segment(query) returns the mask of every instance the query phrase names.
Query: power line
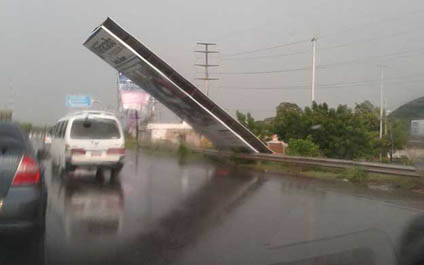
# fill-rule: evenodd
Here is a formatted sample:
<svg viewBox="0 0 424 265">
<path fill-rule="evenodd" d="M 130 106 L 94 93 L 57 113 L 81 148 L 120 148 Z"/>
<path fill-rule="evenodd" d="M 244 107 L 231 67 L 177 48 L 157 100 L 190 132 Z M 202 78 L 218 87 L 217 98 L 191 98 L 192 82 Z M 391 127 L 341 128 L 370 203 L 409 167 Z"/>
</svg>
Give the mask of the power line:
<svg viewBox="0 0 424 265">
<path fill-rule="evenodd" d="M 328 38 L 333 35 L 335 35 L 356 29 L 358 29 L 384 22 L 384 21 L 388 20 L 389 21 L 393 21 L 400 20 L 404 18 L 403 16 L 406 15 L 416 14 L 424 12 L 424 10 L 414 10 L 414 11 L 406 13 L 402 16 L 392 17 L 387 17 L 380 19 L 376 21 L 364 23 L 365 24 L 350 27 L 340 30 L 338 30 L 332 33 L 324 34 L 319 35 L 319 38 Z M 244 54 L 249 54 L 264 51 L 270 50 L 282 47 L 290 46 L 298 44 L 306 43 L 310 40 L 308 39 L 300 39 L 300 40 L 288 43 L 285 43 L 272 46 L 268 47 L 249 50 L 241 52 L 225 54 L 225 57 L 229 57 L 236 56 Z"/>
<path fill-rule="evenodd" d="M 321 69 L 333 66 L 352 64 L 365 63 L 365 61 L 368 61 L 376 59 L 382 59 L 390 57 L 395 57 L 399 56 L 403 57 L 407 57 L 416 53 L 423 52 L 424 48 L 419 48 L 421 49 L 408 50 L 397 52 L 381 55 L 373 56 L 362 58 L 351 60 L 338 62 L 320 65 L 318 67 Z"/>
<path fill-rule="evenodd" d="M 225 86 L 226 89 L 235 90 L 287 90 L 285 89 L 289 90 L 294 89 L 292 90 L 301 89 L 308 89 L 311 87 L 307 85 L 295 85 L 293 86 L 275 87 L 237 87 Z"/>
<path fill-rule="evenodd" d="M 418 14 L 424 12 L 423 8 L 420 10 L 416 10 L 409 12 L 405 13 L 401 16 L 391 17 L 384 17 L 375 21 L 365 23 L 361 25 L 352 26 L 344 29 L 338 30 L 332 33 L 321 35 L 320 36 L 321 40 L 323 38 L 328 38 L 331 36 L 336 35 L 357 29 L 366 28 L 364 27 L 372 26 L 388 21 L 395 21 L 403 19 L 406 15 Z"/>
<path fill-rule="evenodd" d="M 307 51 L 303 51 L 301 52 L 296 52 L 283 54 L 269 55 L 261 56 L 243 57 L 227 57 L 221 58 L 222 61 L 233 60 L 250 60 L 259 59 L 270 58 L 283 57 L 296 55 L 303 54 L 307 54 L 311 53 Z"/>
<path fill-rule="evenodd" d="M 416 33 L 416 30 L 411 31 L 410 29 L 409 31 L 405 31 L 394 33 L 392 33 L 388 35 L 378 37 L 366 38 L 355 40 L 342 44 L 335 45 L 326 47 L 322 47 L 321 46 L 320 51 L 325 50 L 329 50 L 337 48 L 341 48 L 348 47 L 354 45 L 360 44 L 364 42 L 369 42 L 391 38 L 395 38 L 401 36 L 413 33 Z"/>
<path fill-rule="evenodd" d="M 331 84 L 326 85 L 326 84 L 321 85 L 317 85 L 321 88 L 342 88 L 361 87 L 367 87 L 374 86 L 378 85 L 378 81 L 374 81 L 376 82 L 368 82 L 370 83 L 364 82 L 360 83 L 346 84 L 340 83 L 342 84 L 329 85 Z M 414 81 L 410 81 L 402 82 L 396 81 L 398 82 L 385 82 L 386 85 L 400 85 L 411 84 L 422 83 L 424 80 L 416 80 Z"/>
<path fill-rule="evenodd" d="M 283 47 L 292 46 L 298 44 L 306 43 L 310 41 L 310 39 L 305 39 L 297 41 L 296 41 L 289 43 L 280 44 L 273 46 L 262 48 L 244 51 L 242 52 L 232 53 L 228 54 L 224 54 L 226 58 L 227 57 L 231 57 L 246 54 L 250 54 L 258 52 L 271 50 Z"/>
<path fill-rule="evenodd" d="M 260 25 L 253 27 L 248 28 L 244 28 L 241 30 L 236 30 L 229 33 L 223 34 L 222 35 L 213 37 L 212 39 L 216 41 L 222 42 L 223 40 L 233 38 L 238 35 L 243 34 L 250 32 L 259 30 L 263 30 L 263 28 L 267 28 L 269 27 L 269 23 L 267 22 L 268 23 L 263 23 Z M 326 0 L 323 5 L 322 1 L 320 4 L 314 6 L 310 5 L 309 8 L 317 10 L 321 9 L 322 6 L 332 2 L 334 0 Z"/>
<path fill-rule="evenodd" d="M 337 88 L 345 88 L 366 86 L 366 87 L 378 85 L 380 81 L 379 79 L 374 79 L 370 80 L 365 80 L 345 82 L 325 83 L 319 83 L 316 85 L 322 89 Z M 298 85 L 275 87 L 241 87 L 225 86 L 225 89 L 234 90 L 299 90 L 306 90 L 310 89 L 310 86 L 306 84 L 302 85 Z M 396 84 L 400 85 L 421 83 L 424 81 L 424 77 L 417 79 L 399 79 L 393 78 L 385 79 L 385 85 Z"/>
<path fill-rule="evenodd" d="M 416 30 L 412 31 L 405 31 L 379 37 L 367 38 L 363 38 L 358 40 L 354 40 L 349 42 L 330 46 L 325 47 L 321 47 L 320 46 L 319 51 L 325 51 L 340 48 L 348 47 L 354 45 L 360 44 L 366 42 L 370 42 L 389 38 L 393 38 L 416 32 L 414 31 Z M 310 52 L 308 51 L 299 51 L 299 52 L 271 55 L 256 56 L 248 57 L 225 57 L 221 58 L 222 61 L 237 60 L 252 60 L 261 59 L 274 58 L 291 56 L 305 54 L 310 54 Z"/>
<path fill-rule="evenodd" d="M 421 49 L 407 50 L 381 55 L 362 58 L 351 60 L 332 63 L 317 65 L 317 69 L 323 69 L 328 68 L 334 66 L 366 63 L 364 62 L 376 59 L 382 59 L 395 56 L 399 56 L 406 57 L 414 54 L 418 52 L 424 52 L 424 48 L 419 48 Z M 299 68 L 286 69 L 278 70 L 260 71 L 242 72 L 225 72 L 219 73 L 222 75 L 246 75 L 265 74 L 282 73 L 286 72 L 305 71 L 312 69 L 311 67 L 301 67 Z"/>
<path fill-rule="evenodd" d="M 303 67 L 299 68 L 296 68 L 279 70 L 265 71 L 246 72 L 224 72 L 218 74 L 225 75 L 248 75 L 265 74 L 282 73 L 287 72 L 306 71 L 311 69 L 311 67 Z"/>
</svg>

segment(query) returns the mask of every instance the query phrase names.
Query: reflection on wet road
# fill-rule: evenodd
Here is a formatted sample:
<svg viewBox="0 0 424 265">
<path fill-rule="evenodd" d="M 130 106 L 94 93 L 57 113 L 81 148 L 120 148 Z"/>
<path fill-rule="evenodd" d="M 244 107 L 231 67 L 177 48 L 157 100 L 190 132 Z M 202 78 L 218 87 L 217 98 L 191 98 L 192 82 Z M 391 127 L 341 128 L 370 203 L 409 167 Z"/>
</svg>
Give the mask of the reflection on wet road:
<svg viewBox="0 0 424 265">
<path fill-rule="evenodd" d="M 173 158 L 150 157 L 142 155 L 129 157 L 127 163 L 118 180 L 113 183 L 108 183 L 107 177 L 99 182 L 88 172 L 77 172 L 71 176 L 52 176 L 49 182 L 49 201 L 47 213 L 47 227 L 46 236 L 47 258 L 52 264 L 71 262 L 76 263 L 113 261 L 120 264 L 145 262 L 150 263 L 172 261 L 172 257 L 198 237 L 204 231 L 208 230 L 220 216 L 224 216 L 229 207 L 248 194 L 250 189 L 260 185 L 259 178 L 246 175 L 237 175 L 226 168 L 222 168 L 206 163 L 198 163 L 182 166 Z"/>
<path fill-rule="evenodd" d="M 47 264 L 338 264 L 339 260 L 360 260 L 361 264 L 391 264 L 394 259 L 394 249 L 404 228 L 413 217 L 421 214 L 424 207 L 424 197 L 383 192 L 374 192 L 361 188 L 303 179 L 242 171 L 205 161 L 196 161 L 180 164 L 178 158 L 129 153 L 125 166 L 118 179 L 110 183 L 107 176 L 103 179 L 96 179 L 92 172 L 78 171 L 71 175 L 64 176 L 52 175 L 47 162 L 46 181 L 48 188 L 48 202 L 44 248 L 40 242 L 26 244 L 25 250 L 36 255 L 44 251 Z M 0 250 L 12 257 L 4 259 L 9 264 L 23 264 L 22 260 L 17 261 L 15 248 L 0 244 Z M 34 264 L 34 259 L 29 259 L 28 264 Z"/>
</svg>

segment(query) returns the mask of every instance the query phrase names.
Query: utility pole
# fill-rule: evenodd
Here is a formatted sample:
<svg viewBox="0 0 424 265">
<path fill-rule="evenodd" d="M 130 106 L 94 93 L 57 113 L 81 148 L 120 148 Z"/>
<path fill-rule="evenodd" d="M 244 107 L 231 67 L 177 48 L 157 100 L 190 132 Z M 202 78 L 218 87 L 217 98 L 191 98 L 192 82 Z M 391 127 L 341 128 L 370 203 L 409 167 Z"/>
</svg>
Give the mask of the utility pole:
<svg viewBox="0 0 424 265">
<path fill-rule="evenodd" d="M 381 67 L 380 78 L 380 116 L 379 133 L 379 138 L 382 139 L 383 135 L 383 107 L 384 109 L 383 102 L 383 98 L 384 80 L 384 66 L 379 66 Z"/>
<path fill-rule="evenodd" d="M 117 72 L 117 105 L 116 112 L 119 116 L 120 117 L 120 115 L 119 115 L 121 102 L 120 95 L 120 74 L 121 73 Z"/>
<path fill-rule="evenodd" d="M 150 121 L 152 124 L 155 120 L 155 116 L 156 112 L 155 114 L 156 108 L 156 102 L 155 98 L 151 97 L 150 98 L 151 110 Z"/>
<path fill-rule="evenodd" d="M 212 67 L 217 67 L 220 65 L 213 64 L 209 64 L 209 54 L 216 53 L 220 53 L 217 51 L 213 51 L 209 50 L 209 46 L 215 46 L 216 44 L 217 43 L 199 42 L 198 41 L 197 45 L 202 45 L 206 49 L 202 50 L 198 50 L 194 52 L 199 53 L 204 53 L 205 55 L 205 63 L 203 64 L 195 64 L 195 65 L 200 67 L 204 67 L 205 73 L 204 77 L 202 78 L 195 78 L 198 80 L 203 80 L 203 87 L 205 92 L 206 90 L 206 95 L 209 96 L 209 83 L 207 83 L 211 80 L 218 80 L 218 78 L 210 78 L 209 75 L 209 68 Z"/>
<path fill-rule="evenodd" d="M 389 119 L 388 118 L 391 112 L 389 111 L 391 110 L 387 110 L 387 105 L 386 108 L 386 117 L 385 121 L 386 125 L 386 135 L 388 134 L 390 141 L 390 153 L 389 151 L 390 158 L 390 162 L 394 161 L 393 160 L 393 153 L 394 149 L 393 144 L 393 132 L 392 121 Z M 389 124 L 389 133 L 387 133 L 387 124 Z"/>
<path fill-rule="evenodd" d="M 312 44 L 313 51 L 312 56 L 312 78 L 311 95 L 311 102 L 312 104 L 315 100 L 315 80 L 316 62 L 316 44 L 317 38 L 315 37 L 311 40 Z"/>
<path fill-rule="evenodd" d="M 383 98 L 384 80 L 384 67 L 382 64 L 380 67 L 380 105 L 379 130 L 379 139 L 382 140 L 383 136 L 383 110 L 384 108 L 383 103 L 384 105 Z M 382 160 L 382 152 L 381 150 L 379 157 L 380 163 Z"/>
<path fill-rule="evenodd" d="M 135 112 L 136 128 L 136 145 L 138 151 L 139 145 L 139 113 L 138 108 Z"/>
<path fill-rule="evenodd" d="M 384 101 L 384 124 L 383 122 L 384 126 L 384 135 L 387 135 L 388 133 L 388 125 L 387 118 L 388 114 L 387 107 L 387 98 L 385 98 Z"/>
</svg>

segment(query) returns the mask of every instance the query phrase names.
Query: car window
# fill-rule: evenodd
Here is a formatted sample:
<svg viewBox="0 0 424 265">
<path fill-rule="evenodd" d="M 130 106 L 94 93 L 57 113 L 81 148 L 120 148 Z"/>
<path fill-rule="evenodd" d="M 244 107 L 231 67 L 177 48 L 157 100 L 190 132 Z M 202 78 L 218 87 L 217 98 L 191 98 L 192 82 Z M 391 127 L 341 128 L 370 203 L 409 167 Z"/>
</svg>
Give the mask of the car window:
<svg viewBox="0 0 424 265">
<path fill-rule="evenodd" d="M 57 133 L 59 128 L 59 123 L 56 123 L 54 127 L 53 128 L 53 137 L 56 138 L 57 137 Z"/>
<path fill-rule="evenodd" d="M 120 138 L 120 132 L 117 124 L 115 120 L 109 119 L 75 119 L 72 124 L 70 137 L 73 139 L 116 139 Z"/>
<path fill-rule="evenodd" d="M 57 125 L 55 125 L 51 127 L 51 132 L 50 130 L 51 134 L 51 137 L 55 138 L 53 137 L 55 137 L 55 133 L 56 131 Z"/>
<path fill-rule="evenodd" d="M 55 138 L 60 138 L 60 133 L 63 122 L 58 122 L 56 126 L 55 127 Z"/>
<path fill-rule="evenodd" d="M 60 134 L 60 138 L 64 138 L 68 122 L 69 121 L 64 121 L 62 125 Z"/>
</svg>

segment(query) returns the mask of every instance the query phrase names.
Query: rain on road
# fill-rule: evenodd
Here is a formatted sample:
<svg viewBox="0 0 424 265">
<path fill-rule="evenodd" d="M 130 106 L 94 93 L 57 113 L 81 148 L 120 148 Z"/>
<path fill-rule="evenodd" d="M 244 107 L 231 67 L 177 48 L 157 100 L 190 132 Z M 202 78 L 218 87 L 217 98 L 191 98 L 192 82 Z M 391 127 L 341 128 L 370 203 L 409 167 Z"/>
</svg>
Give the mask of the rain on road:
<svg viewBox="0 0 424 265">
<path fill-rule="evenodd" d="M 46 183 L 48 191 L 45 238 L 18 238 L 0 240 L 0 264 L 34 264 L 35 258 L 47 264 L 310 264 L 296 262 L 319 256 L 334 260 L 340 254 L 344 260 L 360 256 L 366 261 L 382 256 L 392 259 L 401 234 L 411 219 L 422 214 L 424 207 L 423 196 L 417 195 L 374 191 L 361 187 L 355 187 L 347 183 L 332 183 L 308 179 L 246 171 L 206 160 L 187 161 L 182 163 L 177 157 L 139 153 L 128 153 L 125 166 L 116 182 L 99 181 L 89 172 L 77 171 L 74 175 L 60 176 L 51 173 L 50 164 L 46 162 Z M 370 247 L 375 253 L 369 252 Z"/>
</svg>

